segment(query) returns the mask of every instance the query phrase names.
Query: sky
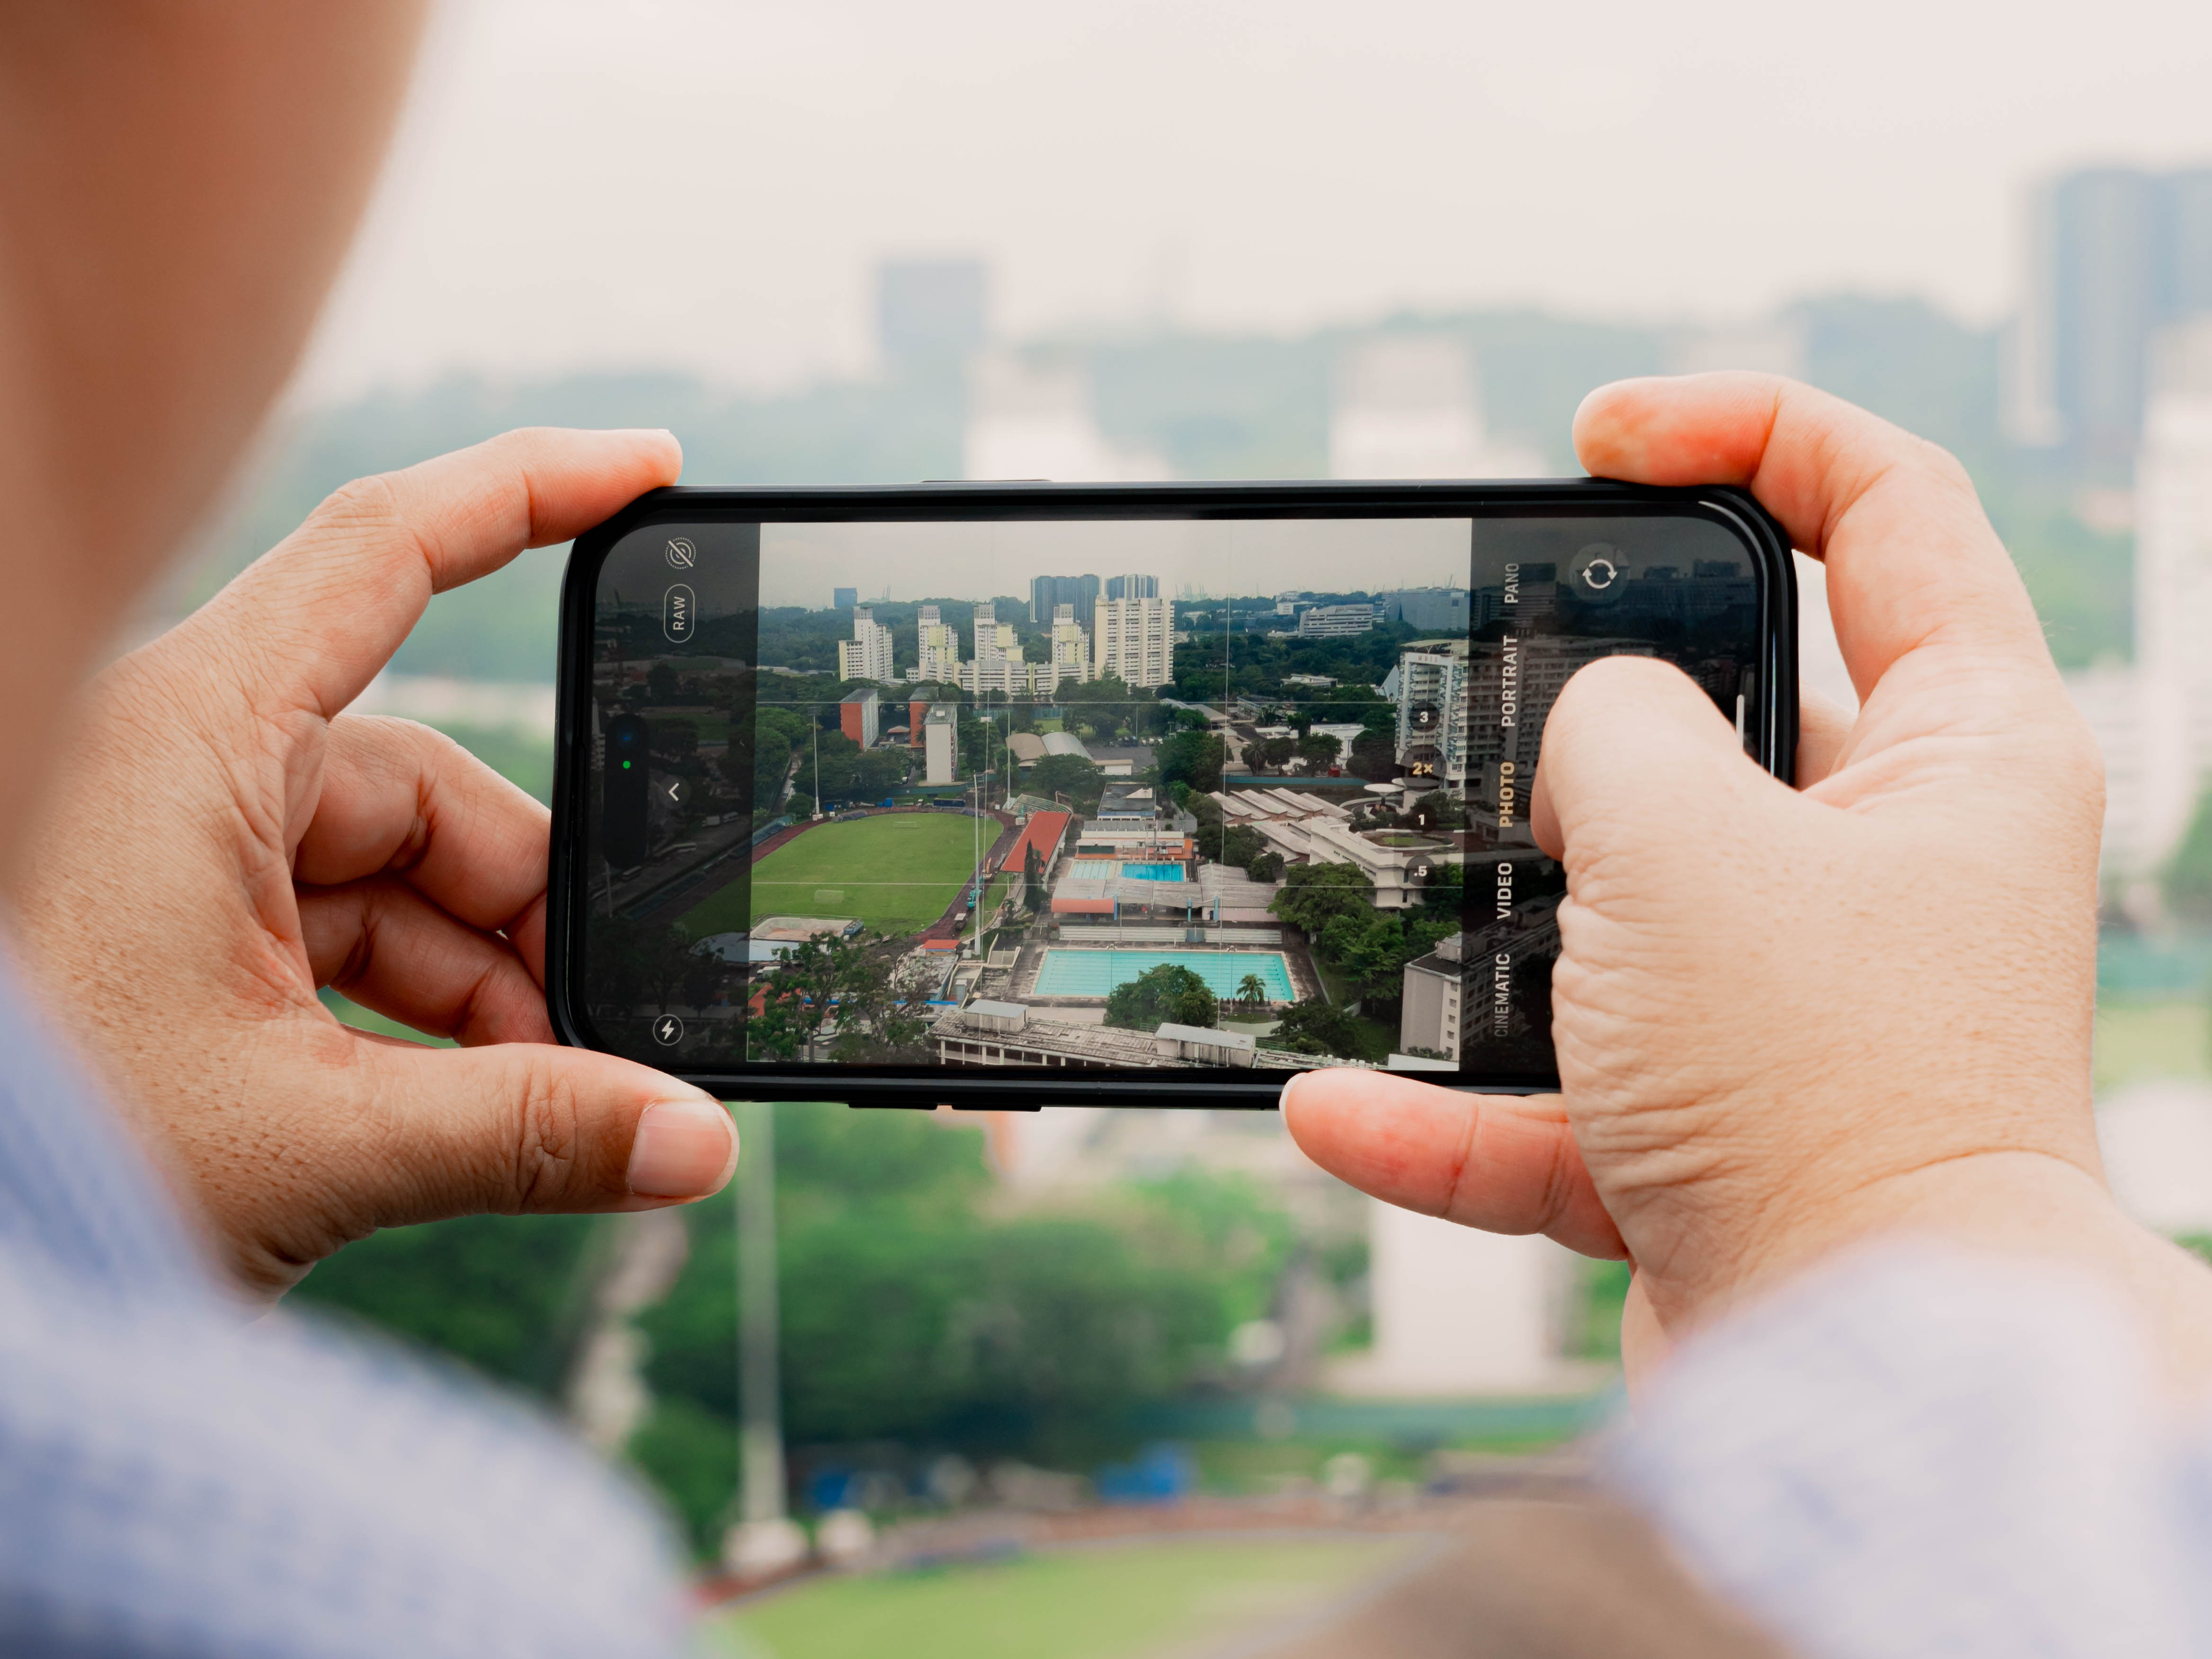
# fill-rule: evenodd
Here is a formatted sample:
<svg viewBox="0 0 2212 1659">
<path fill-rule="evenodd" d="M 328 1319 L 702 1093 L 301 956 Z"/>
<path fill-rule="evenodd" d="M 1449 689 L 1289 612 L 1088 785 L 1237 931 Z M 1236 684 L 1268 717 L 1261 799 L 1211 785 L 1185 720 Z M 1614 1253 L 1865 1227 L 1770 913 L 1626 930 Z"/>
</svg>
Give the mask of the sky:
<svg viewBox="0 0 2212 1659">
<path fill-rule="evenodd" d="M 991 261 L 1004 337 L 1188 329 L 1282 333 L 1419 309 L 1529 305 L 1572 315 L 1733 325 L 1808 292 L 1917 293 L 1974 322 L 1999 320 L 2013 303 L 2024 186 L 2044 172 L 2083 163 L 2212 161 L 2212 7 L 2155 0 L 2073 3 L 1881 0 L 1814 7 L 1740 0 L 1504 6 L 1491 0 L 1121 0 L 1085 6 L 1018 0 L 825 0 L 774 6 L 719 0 L 443 0 L 380 197 L 298 387 L 313 403 L 457 370 L 526 379 L 584 368 L 677 368 L 736 388 L 785 386 L 870 371 L 870 271 L 884 256 L 976 254 Z"/>
</svg>

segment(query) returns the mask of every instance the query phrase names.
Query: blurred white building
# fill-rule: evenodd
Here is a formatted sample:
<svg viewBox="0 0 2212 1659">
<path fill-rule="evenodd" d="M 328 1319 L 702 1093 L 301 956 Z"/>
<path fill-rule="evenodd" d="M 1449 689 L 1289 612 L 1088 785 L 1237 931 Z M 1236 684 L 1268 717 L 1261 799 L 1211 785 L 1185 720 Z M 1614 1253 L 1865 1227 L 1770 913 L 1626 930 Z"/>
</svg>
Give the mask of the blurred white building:
<svg viewBox="0 0 2212 1659">
<path fill-rule="evenodd" d="M 1539 1392 L 1560 1387 L 1573 1374 L 1560 1360 L 1564 1316 L 1575 1285 L 1576 1261 L 1565 1248 L 1541 1236 L 1498 1236 L 1370 1200 L 1370 1292 L 1374 1342 L 1365 1353 L 1346 1356 L 1332 1368 L 1330 1381 L 1338 1392 L 1368 1396 L 1431 1397 Z"/>
<path fill-rule="evenodd" d="M 1486 429 L 1472 350 L 1462 339 L 1445 335 L 1389 335 L 1347 349 L 1337 366 L 1329 434 L 1330 476 L 1340 478 L 1498 478 L 1543 477 L 1547 472 L 1541 454 L 1528 446 L 1495 439 Z"/>
<path fill-rule="evenodd" d="M 969 376 L 969 411 L 963 438 L 964 475 L 970 480 L 1044 479 L 1057 482 L 1155 481 L 1172 476 L 1164 457 L 1148 448 L 1110 440 L 1097 422 L 1087 374 L 1075 364 L 1037 362 L 1010 354 L 989 354 L 974 360 Z"/>
<path fill-rule="evenodd" d="M 2184 324 L 2161 337 L 2154 363 L 2154 392 L 2145 413 L 2136 471 L 2135 593 L 2136 661 L 2141 704 L 2139 790 L 2133 863 L 2138 869 L 2155 867 L 2179 843 L 2212 766 L 2212 316 Z"/>
<path fill-rule="evenodd" d="M 2155 876 L 2182 839 L 2212 774 L 2212 316 L 2200 316 L 2161 332 L 2154 344 L 2149 404 L 2144 413 L 2136 478 L 2134 586 L 2135 661 L 2069 673 L 2069 690 L 2104 750 L 2107 775 L 2103 863 L 2107 879 L 2118 882 L 2146 916 L 2156 914 Z"/>
<path fill-rule="evenodd" d="M 2155 1078 L 2124 1085 L 2099 1103 L 2097 1133 L 2111 1189 L 2122 1207 L 2140 1223 L 2166 1234 L 2212 1233 L 2212 1085 L 2201 1079 Z"/>
</svg>

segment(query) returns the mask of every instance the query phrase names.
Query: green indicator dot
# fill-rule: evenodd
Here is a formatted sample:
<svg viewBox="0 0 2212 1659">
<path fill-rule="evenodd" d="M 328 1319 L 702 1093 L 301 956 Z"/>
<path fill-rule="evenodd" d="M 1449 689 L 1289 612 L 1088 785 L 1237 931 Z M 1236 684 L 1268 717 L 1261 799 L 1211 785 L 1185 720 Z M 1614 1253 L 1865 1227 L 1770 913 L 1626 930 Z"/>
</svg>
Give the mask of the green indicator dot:
<svg viewBox="0 0 2212 1659">
<path fill-rule="evenodd" d="M 630 761 L 625 760 L 622 762 L 622 768 L 626 770 L 631 769 L 632 763 Z"/>
</svg>

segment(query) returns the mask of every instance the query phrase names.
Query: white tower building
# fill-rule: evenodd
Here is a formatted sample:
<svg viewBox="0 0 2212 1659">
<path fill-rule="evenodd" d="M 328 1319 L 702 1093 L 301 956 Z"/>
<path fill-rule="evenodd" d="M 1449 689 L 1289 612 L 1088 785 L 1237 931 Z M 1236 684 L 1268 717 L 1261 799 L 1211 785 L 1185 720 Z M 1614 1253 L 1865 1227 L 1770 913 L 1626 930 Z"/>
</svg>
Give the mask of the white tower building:
<svg viewBox="0 0 2212 1659">
<path fill-rule="evenodd" d="M 919 659 L 915 678 L 919 683 L 957 684 L 960 672 L 960 654 L 957 629 L 941 622 L 939 608 L 931 604 L 921 606 L 918 616 Z"/>
<path fill-rule="evenodd" d="M 1091 676 L 1091 652 L 1090 634 L 1076 621 L 1073 605 L 1058 605 L 1054 609 L 1052 622 L 1052 664 L 1055 684 L 1061 680 L 1087 681 Z"/>
<path fill-rule="evenodd" d="M 894 656 L 891 629 L 874 621 L 870 607 L 860 606 L 854 612 L 854 640 L 838 644 L 839 677 L 845 680 L 872 680 L 888 684 L 893 678 Z"/>
<path fill-rule="evenodd" d="M 1096 678 L 1119 678 L 1132 687 L 1155 687 L 1169 683 L 1172 671 L 1170 601 L 1157 598 L 1098 599 L 1094 609 L 1094 659 Z"/>
<path fill-rule="evenodd" d="M 974 657 L 962 666 L 959 684 L 973 696 L 994 690 L 1010 697 L 1025 697 L 1030 694 L 1030 674 L 1013 625 L 997 621 L 993 601 L 976 605 L 973 620 Z"/>
<path fill-rule="evenodd" d="M 2160 338 L 2154 361 L 2154 394 L 2147 409 L 2137 464 L 2135 621 L 2138 725 L 2133 801 L 2112 793 L 2108 809 L 2109 856 L 2136 876 L 2147 876 L 2162 865 L 2184 836 L 2212 771 L 2212 316 L 2171 330 Z"/>
</svg>

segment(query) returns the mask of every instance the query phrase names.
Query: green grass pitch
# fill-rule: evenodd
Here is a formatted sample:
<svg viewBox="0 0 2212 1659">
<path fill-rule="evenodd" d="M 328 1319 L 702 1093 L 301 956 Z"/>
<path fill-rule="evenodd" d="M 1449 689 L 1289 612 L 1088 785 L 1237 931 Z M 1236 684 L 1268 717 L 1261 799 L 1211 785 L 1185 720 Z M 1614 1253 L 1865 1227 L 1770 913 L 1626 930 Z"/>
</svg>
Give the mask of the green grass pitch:
<svg viewBox="0 0 2212 1659">
<path fill-rule="evenodd" d="M 891 934 L 915 932 L 939 919 L 973 868 L 977 842 L 975 821 L 965 815 L 945 814 L 889 814 L 854 822 L 821 823 L 751 867 L 750 914 L 738 914 L 745 888 L 737 883 L 702 902 L 683 917 L 680 926 L 693 938 L 745 930 L 769 915 L 794 915 L 859 918 L 867 928 Z M 994 821 L 981 825 L 981 846 L 987 850 L 1002 831 Z"/>
<path fill-rule="evenodd" d="M 908 1659 L 1149 1659 L 1165 1652 L 1241 1650 L 1250 1638 L 1291 1634 L 1300 1622 L 1343 1603 L 1409 1558 L 1416 1545 L 1387 1536 L 1361 1537 L 1140 1540 L 1110 1547 L 1039 1553 L 999 1563 L 956 1565 L 932 1571 L 825 1575 L 708 1621 L 704 1649 L 754 1659 L 867 1659 L 894 1653 Z"/>
</svg>

